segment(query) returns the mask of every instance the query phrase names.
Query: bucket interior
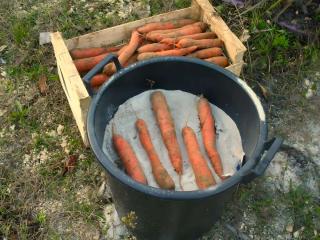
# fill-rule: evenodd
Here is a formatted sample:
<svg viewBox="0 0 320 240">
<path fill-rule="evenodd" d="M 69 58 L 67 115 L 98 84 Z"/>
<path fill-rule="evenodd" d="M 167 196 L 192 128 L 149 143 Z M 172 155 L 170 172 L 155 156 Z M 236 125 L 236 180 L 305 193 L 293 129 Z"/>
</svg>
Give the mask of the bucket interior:
<svg viewBox="0 0 320 240">
<path fill-rule="evenodd" d="M 156 61 L 143 64 L 136 68 L 135 67 L 129 68 L 118 75 L 120 77 L 115 81 L 111 82 L 102 88 L 94 113 L 94 129 L 98 144 L 101 149 L 106 125 L 110 121 L 120 105 L 130 98 L 147 90 L 154 89 L 179 90 L 185 91 L 197 95 L 203 95 L 212 103 L 227 113 L 235 122 L 239 130 L 242 139 L 242 143 L 246 156 L 251 156 L 254 151 L 260 135 L 260 118 L 254 102 L 250 97 L 245 89 L 237 82 L 231 79 L 233 75 L 227 75 L 210 67 L 206 64 L 195 64 L 192 62 L 176 61 Z"/>
</svg>

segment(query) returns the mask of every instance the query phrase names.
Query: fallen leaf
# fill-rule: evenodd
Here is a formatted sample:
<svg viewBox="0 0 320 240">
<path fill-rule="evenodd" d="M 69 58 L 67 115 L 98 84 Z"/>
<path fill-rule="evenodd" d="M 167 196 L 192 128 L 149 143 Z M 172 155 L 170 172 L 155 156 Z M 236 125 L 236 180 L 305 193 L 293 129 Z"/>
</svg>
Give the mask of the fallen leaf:
<svg viewBox="0 0 320 240">
<path fill-rule="evenodd" d="M 269 93 L 266 87 L 265 87 L 259 83 L 258 84 L 259 86 L 263 96 L 266 100 L 268 100 L 269 94 Z"/>
<path fill-rule="evenodd" d="M 77 159 L 78 161 L 78 156 L 74 155 L 70 155 L 66 161 L 64 167 L 62 175 L 64 176 L 67 172 L 69 172 L 73 171 L 76 165 Z"/>
<path fill-rule="evenodd" d="M 45 75 L 41 75 L 39 79 L 38 84 L 39 90 L 42 95 L 45 95 L 48 91 L 48 87 L 46 81 L 47 81 L 47 77 Z"/>
<path fill-rule="evenodd" d="M 4 51 L 7 47 L 7 45 L 4 45 L 0 46 L 0 53 Z"/>
</svg>

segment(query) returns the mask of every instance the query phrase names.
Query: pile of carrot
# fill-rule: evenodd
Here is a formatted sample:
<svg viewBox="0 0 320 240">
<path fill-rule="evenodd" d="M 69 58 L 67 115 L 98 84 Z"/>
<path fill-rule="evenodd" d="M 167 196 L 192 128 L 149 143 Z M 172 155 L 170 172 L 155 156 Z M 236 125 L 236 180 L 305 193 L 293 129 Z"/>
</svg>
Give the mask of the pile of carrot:
<svg viewBox="0 0 320 240">
<path fill-rule="evenodd" d="M 181 19 L 172 21 L 148 23 L 142 26 L 133 31 L 128 44 L 105 48 L 101 47 L 77 49 L 70 50 L 70 53 L 73 59 L 78 72 L 83 75 L 90 70 L 109 54 L 113 53 L 117 55 L 122 66 L 127 66 L 135 62 L 161 56 L 183 56 L 199 58 L 218 65 L 224 67 L 229 65 L 228 59 L 224 54 L 222 49 L 223 45 L 223 41 L 218 38 L 214 32 L 207 32 L 207 24 L 190 19 Z M 91 84 L 93 88 L 97 88 L 109 79 L 111 75 L 115 73 L 116 69 L 113 62 L 104 67 L 102 72 L 93 77 Z"/>
<path fill-rule="evenodd" d="M 160 130 L 161 136 L 165 146 L 173 168 L 180 177 L 183 173 L 183 162 L 179 144 L 177 140 L 174 124 L 174 120 L 171 115 L 169 106 L 164 95 L 161 91 L 156 91 L 151 94 L 150 99 L 154 116 Z M 197 103 L 197 109 L 202 137 L 206 153 L 212 165 L 215 172 L 220 179 L 224 180 L 222 161 L 216 147 L 216 132 L 214 118 L 212 113 L 210 104 L 207 99 L 200 97 Z M 216 184 L 216 182 L 205 158 L 200 149 L 194 130 L 186 125 L 182 130 L 182 136 L 187 152 L 190 164 L 193 170 L 197 186 L 201 189 L 205 189 Z M 155 149 L 151 139 L 147 124 L 143 119 L 137 119 L 135 125 L 141 144 L 149 159 L 151 166 L 153 175 L 156 182 L 161 189 L 174 190 L 176 185 L 163 165 Z M 121 136 L 113 131 L 113 140 L 114 146 L 121 160 L 128 175 L 134 180 L 143 184 L 147 184 L 147 180 L 131 145 Z"/>
</svg>

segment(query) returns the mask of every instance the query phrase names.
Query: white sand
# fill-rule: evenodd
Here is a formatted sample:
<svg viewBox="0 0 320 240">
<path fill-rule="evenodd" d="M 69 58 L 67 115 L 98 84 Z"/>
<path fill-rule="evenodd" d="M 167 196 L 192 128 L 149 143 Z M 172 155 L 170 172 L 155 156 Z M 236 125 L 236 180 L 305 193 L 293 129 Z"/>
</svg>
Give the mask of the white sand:
<svg viewBox="0 0 320 240">
<path fill-rule="evenodd" d="M 148 157 L 141 145 L 135 126 L 135 122 L 137 118 L 141 118 L 147 122 L 148 127 L 153 143 L 160 158 L 163 164 L 175 182 L 177 192 L 182 190 L 179 184 L 179 177 L 175 172 L 170 162 L 166 148 L 162 140 L 161 135 L 151 108 L 150 95 L 154 90 L 150 90 L 142 93 L 128 100 L 120 106 L 114 117 L 106 127 L 105 135 L 103 145 L 103 150 L 110 160 L 114 162 L 119 158 L 112 145 L 112 126 L 114 125 L 116 132 L 124 137 L 132 146 L 141 164 L 150 186 L 154 187 L 158 187 L 152 174 L 151 167 Z M 214 172 L 203 146 L 196 105 L 199 97 L 189 93 L 178 90 L 173 91 L 161 90 L 165 95 L 173 118 L 175 123 L 175 128 L 183 159 L 183 174 L 181 182 L 184 191 L 198 190 L 195 180 L 192 168 L 189 162 L 187 154 L 182 137 L 182 129 L 186 124 L 194 130 L 201 148 L 202 153 L 213 173 L 217 183 L 222 182 Z M 224 175 L 232 175 L 236 172 L 236 167 L 240 164 L 244 155 L 240 135 L 237 127 L 233 120 L 223 111 L 217 107 L 211 104 L 217 131 L 217 148 L 222 160 Z"/>
</svg>

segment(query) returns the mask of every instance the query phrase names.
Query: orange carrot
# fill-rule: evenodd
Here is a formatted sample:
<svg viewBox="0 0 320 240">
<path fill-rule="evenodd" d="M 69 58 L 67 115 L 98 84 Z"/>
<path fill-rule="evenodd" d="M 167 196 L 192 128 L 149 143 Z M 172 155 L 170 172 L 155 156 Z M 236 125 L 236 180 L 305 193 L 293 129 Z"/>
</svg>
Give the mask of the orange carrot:
<svg viewBox="0 0 320 240">
<path fill-rule="evenodd" d="M 128 45 L 126 44 L 127 45 L 123 45 L 123 46 L 117 53 L 118 56 L 122 54 Z"/>
<path fill-rule="evenodd" d="M 109 79 L 109 78 L 110 77 L 105 74 L 101 73 L 102 74 L 98 74 L 96 75 L 92 78 L 90 84 L 91 82 L 91 85 L 93 88 L 98 87 L 103 84 L 103 83 Z"/>
<path fill-rule="evenodd" d="M 82 48 L 74 49 L 70 51 L 70 55 L 71 55 L 73 59 L 79 59 L 93 57 L 106 53 L 115 52 L 119 50 L 123 46 L 114 46 L 116 47 L 102 48 L 103 47 L 99 48 L 100 47 L 94 48 Z"/>
<path fill-rule="evenodd" d="M 196 181 L 197 184 L 200 189 L 205 189 L 213 185 L 215 185 L 215 181 L 209 167 L 200 150 L 199 144 L 198 144 L 196 136 L 192 128 L 191 128 L 187 126 L 182 129 L 182 131 L 183 139 L 186 147 L 189 158 L 190 163 L 193 169 Z"/>
<path fill-rule="evenodd" d="M 211 107 L 207 99 L 201 97 L 198 102 L 197 109 L 198 107 L 198 113 L 202 135 L 202 137 L 204 145 L 206 152 L 210 159 L 213 167 L 215 171 L 220 178 L 223 178 L 223 168 L 220 156 L 216 148 L 216 140 L 215 123 L 214 118 L 212 114 Z"/>
<path fill-rule="evenodd" d="M 186 25 L 194 23 L 196 21 L 189 19 L 179 19 L 181 20 L 176 20 L 164 22 L 157 22 L 146 24 L 145 25 L 140 27 L 137 29 L 139 33 L 147 33 L 156 30 L 161 30 L 178 28 Z"/>
<path fill-rule="evenodd" d="M 79 72 L 81 73 L 86 72 L 90 70 L 96 65 L 103 60 L 106 56 L 110 54 L 111 53 L 106 53 L 93 57 L 85 58 L 81 59 L 77 59 L 73 61 L 78 71 Z"/>
<path fill-rule="evenodd" d="M 129 58 L 129 60 L 122 66 L 126 67 L 136 62 L 137 62 L 137 60 L 138 54 L 135 54 L 133 55 Z"/>
<path fill-rule="evenodd" d="M 157 183 L 160 187 L 161 188 L 171 190 L 175 189 L 175 185 L 171 177 L 168 173 L 167 171 L 162 164 L 155 149 L 153 144 L 148 130 L 147 125 L 144 120 L 140 119 L 138 119 L 135 124 L 138 131 L 140 141 L 149 158 L 151 164 L 153 175 Z"/>
<path fill-rule="evenodd" d="M 196 45 L 191 47 L 179 49 L 175 49 L 163 51 L 157 52 L 150 52 L 142 53 L 138 55 L 138 61 L 144 60 L 156 57 L 165 56 L 183 56 L 191 53 L 197 49 Z"/>
<path fill-rule="evenodd" d="M 142 169 L 133 149 L 132 148 L 129 142 L 126 141 L 122 136 L 117 134 L 113 134 L 112 138 L 116 150 L 123 164 L 126 171 L 130 177 L 136 181 L 141 183 L 143 184 L 147 184 L 147 180 Z"/>
<path fill-rule="evenodd" d="M 134 53 L 138 47 L 141 42 L 142 38 L 141 38 L 139 33 L 135 30 L 132 33 L 131 38 L 129 43 L 121 53 L 118 58 L 119 61 L 121 65 L 125 64 Z M 112 63 L 105 65 L 103 72 L 108 75 L 113 75 L 111 74 L 115 73 L 116 69 L 115 65 Z"/>
<path fill-rule="evenodd" d="M 229 65 L 228 60 L 225 56 L 215 56 L 217 57 L 213 57 L 205 59 L 205 61 L 211 62 L 222 67 L 227 67 Z"/>
<path fill-rule="evenodd" d="M 203 39 L 197 40 L 185 38 L 183 39 L 182 39 L 175 45 L 179 48 L 183 48 L 192 46 L 196 46 L 200 49 L 201 48 L 207 48 L 218 47 L 222 47 L 223 45 L 223 41 L 219 39 Z"/>
<path fill-rule="evenodd" d="M 166 147 L 173 167 L 176 172 L 181 175 L 183 171 L 182 160 L 180 149 L 177 139 L 173 120 L 165 97 L 162 92 L 156 91 L 151 94 L 151 102 L 153 111 L 161 132 L 162 138 Z"/>
<path fill-rule="evenodd" d="M 186 56 L 188 57 L 192 57 L 196 58 L 205 59 L 209 58 L 223 55 L 223 52 L 221 48 L 213 47 L 214 48 L 209 48 L 196 51 L 193 53 Z"/>
<path fill-rule="evenodd" d="M 175 44 L 182 39 L 187 38 L 196 40 L 203 39 L 209 39 L 217 37 L 215 36 L 217 35 L 213 32 L 205 32 L 203 33 L 199 33 L 191 35 L 187 35 L 175 38 L 166 38 L 161 40 L 160 43 L 162 43 L 166 44 L 171 45 Z"/>
<path fill-rule="evenodd" d="M 174 48 L 166 44 L 156 43 L 151 43 L 153 44 L 148 44 L 141 47 L 137 50 L 139 54 L 140 53 L 149 52 L 154 52 L 166 50 L 168 50 Z"/>
<path fill-rule="evenodd" d="M 206 28 L 207 26 L 206 24 L 201 22 L 198 22 L 193 24 L 185 26 L 181 28 L 175 29 L 174 31 L 166 33 L 156 32 L 150 32 L 146 35 L 146 39 L 151 40 L 149 41 L 160 42 L 162 39 L 167 38 L 175 38 L 187 35 L 191 35 L 203 32 Z"/>
</svg>

